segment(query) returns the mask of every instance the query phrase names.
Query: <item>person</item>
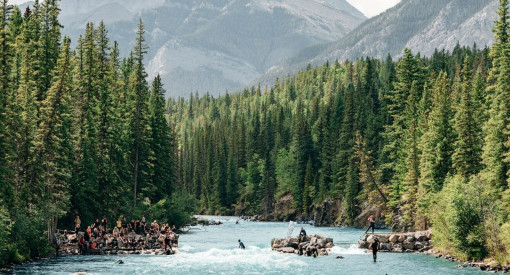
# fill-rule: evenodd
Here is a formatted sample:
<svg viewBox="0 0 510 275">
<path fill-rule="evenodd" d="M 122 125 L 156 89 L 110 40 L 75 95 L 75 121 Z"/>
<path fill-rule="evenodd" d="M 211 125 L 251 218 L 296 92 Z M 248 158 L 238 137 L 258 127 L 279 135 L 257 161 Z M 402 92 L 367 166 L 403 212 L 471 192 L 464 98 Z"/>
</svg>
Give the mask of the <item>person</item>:
<svg viewBox="0 0 510 275">
<path fill-rule="evenodd" d="M 377 258 L 377 254 L 379 246 L 379 240 L 376 238 L 375 238 L 373 243 L 370 246 L 370 247 L 372 250 L 373 257 L 373 261 L 376 262 Z"/>
<path fill-rule="evenodd" d="M 105 233 L 108 233 L 107 224 L 107 220 L 106 216 L 103 216 L 102 222 L 101 224 Z"/>
<path fill-rule="evenodd" d="M 243 241 L 242 243 L 240 239 L 238 240 L 239 244 L 239 248 L 244 250 L 245 248 L 245 244 L 244 246 Z"/>
<path fill-rule="evenodd" d="M 174 246 L 178 247 L 178 245 L 175 233 L 172 231 L 171 230 L 169 234 L 172 246 Z"/>
<path fill-rule="evenodd" d="M 67 230 L 64 230 L 64 238 L 63 242 L 64 244 L 64 248 L 67 249 L 69 242 L 68 234 Z"/>
<path fill-rule="evenodd" d="M 121 226 L 122 228 L 122 223 L 120 217 L 119 217 L 117 221 L 117 227 L 120 231 Z"/>
<path fill-rule="evenodd" d="M 85 241 L 83 236 L 80 236 L 80 239 L 78 245 L 79 250 L 79 254 L 82 254 L 84 249 L 85 249 Z"/>
<path fill-rule="evenodd" d="M 127 231 L 128 225 L 128 221 L 127 223 L 126 217 L 124 217 L 122 223 L 122 228 L 126 229 Z"/>
<path fill-rule="evenodd" d="M 96 219 L 96 220 L 93 225 L 92 228 L 97 229 L 95 228 L 99 228 L 100 224 L 99 219 Z"/>
<path fill-rule="evenodd" d="M 375 225 L 375 219 L 373 215 L 370 215 L 368 218 L 369 226 L 366 231 L 365 234 L 368 233 L 369 229 L 372 228 L 372 234 L 374 233 Z"/>
<path fill-rule="evenodd" d="M 164 249 L 165 253 L 167 251 L 167 247 L 169 247 L 171 252 L 172 250 L 172 248 L 171 239 L 169 235 L 170 234 L 166 234 L 165 236 L 164 243 Z"/>
<path fill-rule="evenodd" d="M 146 227 L 147 221 L 145 217 L 143 215 L 141 222 L 143 228 L 144 234 L 146 231 Z"/>
<path fill-rule="evenodd" d="M 306 237 L 307 233 L 306 235 L 306 232 L 303 227 L 302 227 L 299 234 L 299 241 L 300 243 L 305 241 Z"/>
<path fill-rule="evenodd" d="M 160 231 L 160 228 L 156 220 L 154 220 L 154 222 L 150 225 L 153 226 L 154 230 L 155 234 L 156 233 Z"/>
<path fill-rule="evenodd" d="M 92 233 L 91 227 L 90 226 L 86 229 L 85 236 L 85 241 L 87 241 L 87 243 L 90 239 L 90 237 Z"/>
<path fill-rule="evenodd" d="M 78 233 L 80 231 L 81 227 L 81 221 L 79 215 L 76 215 L 75 222 L 75 232 Z"/>
</svg>

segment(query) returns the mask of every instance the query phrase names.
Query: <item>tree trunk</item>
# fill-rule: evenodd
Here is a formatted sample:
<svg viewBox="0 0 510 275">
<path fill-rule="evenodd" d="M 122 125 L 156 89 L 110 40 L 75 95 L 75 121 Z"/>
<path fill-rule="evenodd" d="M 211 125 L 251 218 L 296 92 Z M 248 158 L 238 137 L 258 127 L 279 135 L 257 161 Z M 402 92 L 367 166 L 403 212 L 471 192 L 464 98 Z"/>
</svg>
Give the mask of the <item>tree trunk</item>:
<svg viewBox="0 0 510 275">
<path fill-rule="evenodd" d="M 133 199 L 133 206 L 136 207 L 137 194 L 138 176 L 139 162 L 138 164 L 139 154 L 138 145 L 137 148 L 135 150 L 135 159 L 134 176 L 134 180 Z"/>
</svg>

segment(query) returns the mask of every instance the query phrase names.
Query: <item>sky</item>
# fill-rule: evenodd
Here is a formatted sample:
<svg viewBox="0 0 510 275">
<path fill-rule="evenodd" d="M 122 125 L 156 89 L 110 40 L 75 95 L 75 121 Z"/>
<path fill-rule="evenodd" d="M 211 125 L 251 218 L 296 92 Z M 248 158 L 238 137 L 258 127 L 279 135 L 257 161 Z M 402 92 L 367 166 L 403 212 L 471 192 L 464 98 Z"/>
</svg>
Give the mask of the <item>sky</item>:
<svg viewBox="0 0 510 275">
<path fill-rule="evenodd" d="M 359 10 L 363 13 L 368 17 L 372 17 L 377 15 L 390 8 L 400 2 L 400 0 L 347 0 L 347 3 L 348 2 Z"/>
<path fill-rule="evenodd" d="M 28 0 L 9 0 L 8 3 L 11 4 L 20 4 L 30 1 Z"/>
<path fill-rule="evenodd" d="M 392 7 L 397 4 L 401 0 L 346 0 L 351 4 L 363 13 L 368 17 L 372 17 L 379 14 L 387 9 Z M 10 0 L 9 3 L 14 4 L 19 4 L 27 2 L 29 0 Z"/>
</svg>

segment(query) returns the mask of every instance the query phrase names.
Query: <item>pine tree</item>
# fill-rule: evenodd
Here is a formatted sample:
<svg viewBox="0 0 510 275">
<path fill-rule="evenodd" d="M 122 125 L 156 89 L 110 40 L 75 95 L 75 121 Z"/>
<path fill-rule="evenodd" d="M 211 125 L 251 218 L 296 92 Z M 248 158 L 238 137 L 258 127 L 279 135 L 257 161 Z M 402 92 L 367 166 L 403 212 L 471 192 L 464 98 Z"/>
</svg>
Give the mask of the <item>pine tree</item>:
<svg viewBox="0 0 510 275">
<path fill-rule="evenodd" d="M 314 190 L 313 186 L 314 176 L 312 166 L 311 158 L 309 158 L 307 162 L 305 173 L 304 191 L 303 198 L 303 211 L 305 215 L 307 215 L 312 205 L 313 200 Z"/>
<path fill-rule="evenodd" d="M 423 87 L 421 69 L 418 62 L 409 49 L 405 49 L 403 59 L 397 63 L 396 74 L 397 81 L 393 83 L 394 89 L 387 92 L 386 97 L 386 101 L 390 122 L 385 128 L 383 136 L 386 140 L 383 150 L 387 160 L 382 166 L 383 170 L 383 178 L 391 178 L 390 205 L 394 207 L 399 203 L 403 192 L 403 183 L 405 180 L 406 166 L 405 162 L 406 158 L 404 141 L 407 121 L 404 115 L 404 110 L 414 82 L 417 91 L 421 91 Z"/>
<path fill-rule="evenodd" d="M 46 0 L 42 2 L 40 15 L 41 25 L 41 35 L 39 39 L 39 44 L 41 52 L 40 60 L 41 70 L 41 75 L 39 91 L 42 92 L 47 91 L 51 85 L 52 79 L 52 70 L 56 65 L 61 46 L 61 29 L 62 27 L 58 20 L 59 12 L 60 14 L 59 0 Z M 45 95 L 41 94 L 37 96 L 39 100 L 43 100 Z"/>
<path fill-rule="evenodd" d="M 298 101 L 296 109 L 296 114 L 294 130 L 294 150 L 295 150 L 297 178 L 296 188 L 294 192 L 294 201 L 296 204 L 297 209 L 304 209 L 303 202 L 305 178 L 307 161 L 310 158 L 313 164 L 314 158 L 314 151 L 312 137 L 311 137 L 309 125 L 305 118 L 304 113 L 304 108 L 301 101 Z"/>
<path fill-rule="evenodd" d="M 9 135 L 7 126 L 7 109 L 10 90 L 9 79 L 12 60 L 12 43 L 7 28 L 12 7 L 8 5 L 7 0 L 2 0 L 0 3 L 0 194 L 0 200 L 6 200 L 12 193 L 12 188 L 8 181 L 11 173 L 9 167 L 9 153 L 8 151 L 9 147 L 8 143 L 9 139 Z"/>
<path fill-rule="evenodd" d="M 491 50 L 491 56 L 493 60 L 493 66 L 490 72 L 488 82 L 489 101 L 490 107 L 488 111 L 488 120 L 484 127 L 486 133 L 482 156 L 485 167 L 482 174 L 484 178 L 490 185 L 498 190 L 506 189 L 508 177 L 508 135 L 506 131 L 510 121 L 510 109 L 509 102 L 510 80 L 508 64 L 510 61 L 510 54 L 508 48 L 509 38 L 508 30 L 509 26 L 508 17 L 508 0 L 500 0 L 500 6 L 498 10 L 499 19 L 495 24 L 494 30 L 496 41 Z"/>
<path fill-rule="evenodd" d="M 236 202 L 238 195 L 237 177 L 235 164 L 234 159 L 235 158 L 231 157 L 229 159 L 227 175 L 227 185 L 226 190 L 227 202 L 227 206 L 230 206 L 236 203 Z"/>
<path fill-rule="evenodd" d="M 129 120 L 131 157 L 133 188 L 133 205 L 136 206 L 140 193 L 139 191 L 151 186 L 150 177 L 152 168 L 149 161 L 152 155 L 150 148 L 150 128 L 148 112 L 148 101 L 149 97 L 148 86 L 146 80 L 147 74 L 144 67 L 143 60 L 148 48 L 145 43 L 144 33 L 145 35 L 144 25 L 141 19 L 138 26 L 136 43 L 133 54 L 134 62 L 134 67 L 129 79 L 129 96 L 127 108 L 131 110 Z"/>
<path fill-rule="evenodd" d="M 32 192 L 40 192 L 42 195 L 39 202 L 48 222 L 48 239 L 51 240 L 57 227 L 58 219 L 64 215 L 68 206 L 69 196 L 68 191 L 71 174 L 72 164 L 71 126 L 72 116 L 70 105 L 71 99 L 71 74 L 72 70 L 70 58 L 70 41 L 67 37 L 64 41 L 64 45 L 53 74 L 52 86 L 48 91 L 46 99 L 42 102 L 40 112 L 41 110 L 40 124 L 36 134 L 36 140 L 33 167 L 30 184 L 36 187 Z"/>
<path fill-rule="evenodd" d="M 478 98 L 473 96 L 473 88 L 471 76 L 473 74 L 469 68 L 469 59 L 466 57 L 462 72 L 462 85 L 461 89 L 460 102 L 458 106 L 454 121 L 454 127 L 457 138 L 454 145 L 455 150 L 452 156 L 452 165 L 456 172 L 467 180 L 472 175 L 478 173 L 480 169 L 482 140 L 480 135 L 482 122 L 481 117 L 477 117 L 480 113 L 481 102 L 477 102 Z"/>
<path fill-rule="evenodd" d="M 150 124 L 152 132 L 151 137 L 151 150 L 154 154 L 152 159 L 153 173 L 151 182 L 157 189 L 156 199 L 162 199 L 162 196 L 170 196 L 174 188 L 175 174 L 174 140 L 172 131 L 166 117 L 165 100 L 165 91 L 159 75 L 157 75 L 152 83 L 150 102 L 149 106 L 150 112 Z"/>
<path fill-rule="evenodd" d="M 96 38 L 96 31 L 92 22 L 86 25 L 85 37 L 79 39 L 75 59 L 75 64 L 73 81 L 74 95 L 76 104 L 77 122 L 75 126 L 76 130 L 74 139 L 77 155 L 75 159 L 76 163 L 75 173 L 77 186 L 73 187 L 78 192 L 73 192 L 74 196 L 73 201 L 80 201 L 72 204 L 79 205 L 84 208 L 78 209 L 80 213 L 88 213 L 82 217 L 85 221 L 93 221 L 94 217 L 100 215 L 101 208 L 100 201 L 94 198 L 94 194 L 101 193 L 104 186 L 98 185 L 105 183 L 99 177 L 98 148 L 99 94 L 99 85 Z"/>
<path fill-rule="evenodd" d="M 403 219 L 405 226 L 410 227 L 414 226 L 413 222 L 416 216 L 416 204 L 418 186 L 418 182 L 420 175 L 419 167 L 420 168 L 419 158 L 420 154 L 419 147 L 421 134 L 419 127 L 419 103 L 420 95 L 417 82 L 415 81 L 412 86 L 409 96 L 407 100 L 407 105 L 405 109 L 406 123 L 405 144 L 406 164 L 406 172 L 403 185 L 402 206 L 404 210 Z"/>
<path fill-rule="evenodd" d="M 452 166 L 452 145 L 454 141 L 453 131 L 451 121 L 453 118 L 453 112 L 450 105 L 450 90 L 446 73 L 441 73 L 436 80 L 433 92 L 431 110 L 426 130 L 421 139 L 421 147 L 422 153 L 420 163 L 419 202 L 421 208 L 421 213 L 427 213 L 429 205 L 430 195 L 440 191 L 447 176 Z"/>
</svg>

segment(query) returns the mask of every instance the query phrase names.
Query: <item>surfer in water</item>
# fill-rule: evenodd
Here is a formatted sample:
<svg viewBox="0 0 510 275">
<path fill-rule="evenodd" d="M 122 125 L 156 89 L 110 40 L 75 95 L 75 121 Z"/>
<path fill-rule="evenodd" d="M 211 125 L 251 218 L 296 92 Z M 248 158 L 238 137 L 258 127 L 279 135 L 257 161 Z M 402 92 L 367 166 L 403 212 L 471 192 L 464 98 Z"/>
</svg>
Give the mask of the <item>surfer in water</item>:
<svg viewBox="0 0 510 275">
<path fill-rule="evenodd" d="M 239 248 L 244 250 L 245 248 L 245 244 L 244 246 L 243 241 L 242 243 L 240 239 L 238 240 L 239 244 Z"/>
</svg>

